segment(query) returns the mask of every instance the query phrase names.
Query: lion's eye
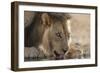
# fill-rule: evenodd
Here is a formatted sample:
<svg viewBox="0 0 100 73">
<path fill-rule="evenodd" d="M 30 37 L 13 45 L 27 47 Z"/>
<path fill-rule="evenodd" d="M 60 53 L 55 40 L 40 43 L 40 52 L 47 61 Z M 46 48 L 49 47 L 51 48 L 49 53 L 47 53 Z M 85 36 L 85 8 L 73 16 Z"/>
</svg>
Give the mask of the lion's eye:
<svg viewBox="0 0 100 73">
<path fill-rule="evenodd" d="M 57 37 L 62 38 L 61 32 L 57 32 L 56 35 Z"/>
</svg>

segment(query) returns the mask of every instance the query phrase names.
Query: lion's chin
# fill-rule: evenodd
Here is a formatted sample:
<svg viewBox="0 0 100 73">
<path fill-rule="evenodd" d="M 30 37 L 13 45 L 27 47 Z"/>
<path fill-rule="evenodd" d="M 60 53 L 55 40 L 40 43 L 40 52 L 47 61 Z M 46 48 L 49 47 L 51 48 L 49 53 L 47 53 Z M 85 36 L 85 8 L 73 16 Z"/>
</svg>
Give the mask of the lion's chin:
<svg viewBox="0 0 100 73">
<path fill-rule="evenodd" d="M 60 60 L 64 59 L 64 55 L 58 55 L 60 56 L 56 56 L 56 60 Z"/>
<path fill-rule="evenodd" d="M 56 61 L 57 60 L 65 59 L 64 58 L 64 54 L 58 54 L 55 50 L 54 52 Z"/>
</svg>

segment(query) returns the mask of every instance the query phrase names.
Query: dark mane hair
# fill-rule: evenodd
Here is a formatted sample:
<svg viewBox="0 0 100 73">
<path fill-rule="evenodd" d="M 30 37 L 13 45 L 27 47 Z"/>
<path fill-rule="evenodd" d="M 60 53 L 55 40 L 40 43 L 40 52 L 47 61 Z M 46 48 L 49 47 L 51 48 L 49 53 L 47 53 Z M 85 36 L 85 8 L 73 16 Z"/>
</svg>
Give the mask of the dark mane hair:
<svg viewBox="0 0 100 73">
<path fill-rule="evenodd" d="M 41 29 L 39 29 L 41 26 L 41 21 L 39 20 L 41 20 L 40 16 L 40 12 L 39 15 L 37 12 L 34 17 L 32 22 L 31 22 L 30 26 L 29 26 L 24 29 L 24 32 L 25 36 L 24 34 L 25 38 L 24 41 L 25 39 L 25 44 L 24 42 L 25 46 L 31 47 L 34 46 L 36 46 L 34 47 L 38 46 L 38 45 L 41 40 L 40 37 L 41 39 L 42 32 L 38 31 Z"/>
<path fill-rule="evenodd" d="M 57 21 L 64 22 L 66 21 L 66 19 L 70 19 L 72 17 L 68 14 L 62 13 L 50 13 L 50 15 L 49 13 L 50 17 L 53 21 L 54 22 L 59 22 Z"/>
</svg>

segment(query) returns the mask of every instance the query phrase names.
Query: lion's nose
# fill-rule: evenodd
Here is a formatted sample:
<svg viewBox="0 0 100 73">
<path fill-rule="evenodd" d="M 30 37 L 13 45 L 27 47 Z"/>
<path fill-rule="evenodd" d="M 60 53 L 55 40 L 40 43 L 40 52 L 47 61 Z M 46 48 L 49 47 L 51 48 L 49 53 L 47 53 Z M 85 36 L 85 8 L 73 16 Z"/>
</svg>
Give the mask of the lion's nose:
<svg viewBox="0 0 100 73">
<path fill-rule="evenodd" d="M 63 52 L 65 53 L 69 50 L 66 48 L 62 50 L 64 51 Z"/>
</svg>

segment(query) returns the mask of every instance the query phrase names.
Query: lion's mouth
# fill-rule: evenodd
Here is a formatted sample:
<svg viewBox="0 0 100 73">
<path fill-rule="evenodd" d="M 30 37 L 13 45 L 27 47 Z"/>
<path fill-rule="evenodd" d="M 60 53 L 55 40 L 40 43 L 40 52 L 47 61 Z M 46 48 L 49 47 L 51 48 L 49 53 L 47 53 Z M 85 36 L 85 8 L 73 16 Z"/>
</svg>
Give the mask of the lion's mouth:
<svg viewBox="0 0 100 73">
<path fill-rule="evenodd" d="M 58 60 L 64 59 L 64 54 L 59 54 L 55 51 L 54 50 L 55 57 L 56 55 L 55 59 Z"/>
</svg>

